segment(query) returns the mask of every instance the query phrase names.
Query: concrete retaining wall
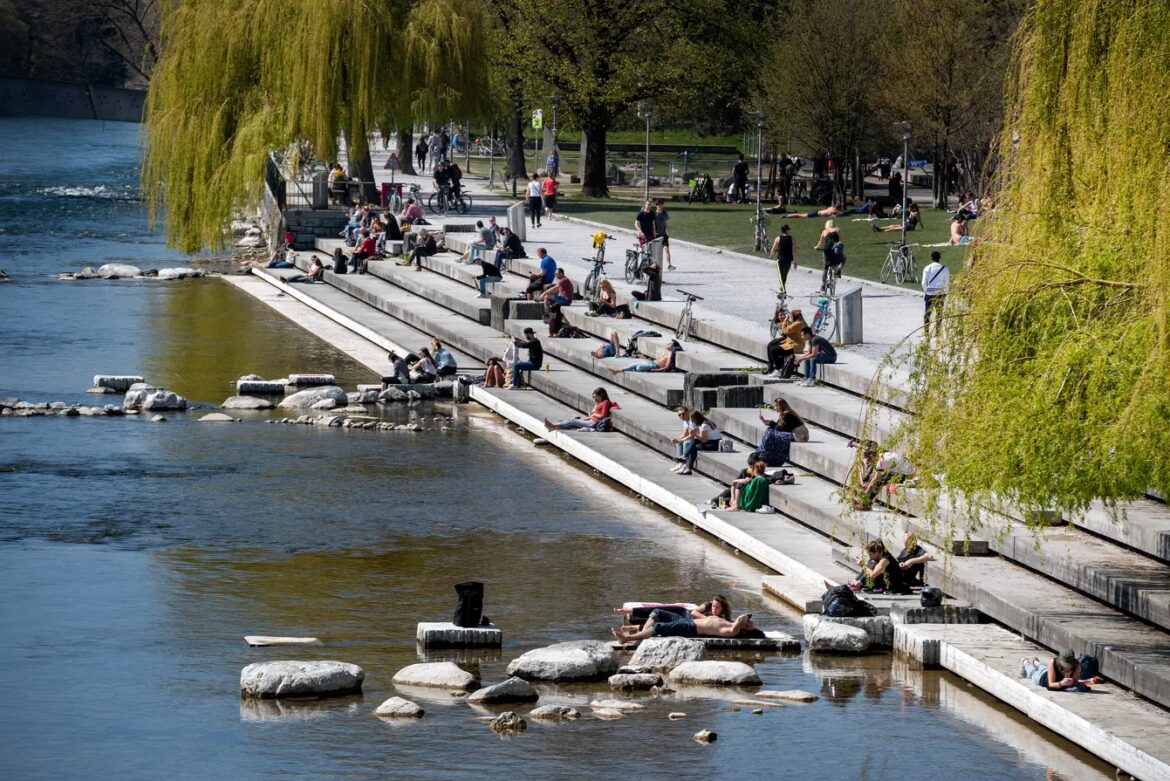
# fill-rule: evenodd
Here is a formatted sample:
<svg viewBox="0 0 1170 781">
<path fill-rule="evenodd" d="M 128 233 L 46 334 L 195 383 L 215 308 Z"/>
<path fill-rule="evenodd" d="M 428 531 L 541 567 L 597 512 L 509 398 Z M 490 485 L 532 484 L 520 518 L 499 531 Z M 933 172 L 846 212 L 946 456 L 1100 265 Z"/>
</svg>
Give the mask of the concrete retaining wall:
<svg viewBox="0 0 1170 781">
<path fill-rule="evenodd" d="M 141 122 L 146 94 L 142 91 L 56 81 L 2 77 L 0 81 L 0 116 L 41 116 L 133 122 Z"/>
</svg>

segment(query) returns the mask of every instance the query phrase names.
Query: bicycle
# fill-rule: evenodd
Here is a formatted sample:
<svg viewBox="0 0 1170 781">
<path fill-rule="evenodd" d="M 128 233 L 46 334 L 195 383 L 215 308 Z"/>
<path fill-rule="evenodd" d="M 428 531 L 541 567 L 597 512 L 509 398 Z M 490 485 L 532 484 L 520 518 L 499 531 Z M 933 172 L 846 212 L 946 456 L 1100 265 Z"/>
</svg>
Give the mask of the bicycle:
<svg viewBox="0 0 1170 781">
<path fill-rule="evenodd" d="M 836 313 L 834 305 L 836 298 L 829 295 L 823 294 L 816 297 L 816 307 L 810 327 L 814 334 L 831 340 L 836 331 Z"/>
<path fill-rule="evenodd" d="M 639 238 L 639 248 L 626 250 L 625 277 L 627 283 L 641 282 L 645 268 L 651 263 L 653 257 L 652 246 L 657 241 L 660 245 L 663 239 L 657 239 L 650 241 L 643 241 Z"/>
<path fill-rule="evenodd" d="M 440 215 L 446 215 L 449 209 L 450 191 L 448 187 L 444 186 L 432 193 L 427 203 L 428 207 L 433 214 Z"/>
<path fill-rule="evenodd" d="M 686 302 L 680 316 L 679 322 L 676 331 L 676 337 L 679 342 L 686 342 L 691 333 L 693 322 L 693 305 L 696 300 L 704 300 L 702 297 L 680 289 L 675 289 L 680 293 L 686 296 Z"/>
<path fill-rule="evenodd" d="M 844 264 L 838 264 L 829 267 L 824 279 L 822 286 L 818 292 L 818 294 L 826 296 L 831 299 L 835 298 L 837 283 L 841 276 L 841 271 Z"/>
<path fill-rule="evenodd" d="M 754 243 L 756 251 L 768 251 L 769 249 L 766 225 L 766 215 L 761 211 L 749 218 L 754 224 Z"/>
<path fill-rule="evenodd" d="M 704 203 L 709 203 L 713 198 L 713 188 L 710 176 L 703 174 L 698 174 L 694 180 L 691 180 L 691 188 L 687 195 L 687 202 L 692 203 L 696 201 L 700 201 Z"/>
<path fill-rule="evenodd" d="M 596 251 L 592 258 L 587 257 L 582 259 L 593 264 L 593 268 L 585 280 L 583 291 L 584 296 L 588 299 L 595 300 L 599 290 L 600 281 L 604 274 L 603 266 L 611 262 L 604 260 L 606 241 L 614 238 L 601 232 L 594 234 L 593 240 Z"/>
<path fill-rule="evenodd" d="M 879 275 L 880 282 L 886 283 L 892 273 L 899 285 L 905 283 L 907 279 L 914 280 L 918 277 L 912 246 L 898 242 L 889 242 L 887 255 Z"/>
<path fill-rule="evenodd" d="M 785 290 L 782 289 L 777 295 L 777 301 L 774 312 L 769 324 L 770 339 L 775 339 L 781 334 L 784 324 L 790 320 L 791 313 L 787 303 L 788 296 Z"/>
</svg>

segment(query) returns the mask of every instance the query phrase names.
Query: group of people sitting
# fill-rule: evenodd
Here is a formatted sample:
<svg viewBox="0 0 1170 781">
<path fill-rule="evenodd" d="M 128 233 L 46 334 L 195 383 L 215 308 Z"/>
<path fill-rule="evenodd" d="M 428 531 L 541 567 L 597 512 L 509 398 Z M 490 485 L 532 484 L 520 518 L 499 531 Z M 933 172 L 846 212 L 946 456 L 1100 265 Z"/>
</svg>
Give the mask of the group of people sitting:
<svg viewBox="0 0 1170 781">
<path fill-rule="evenodd" d="M 383 391 L 392 385 L 425 384 L 433 383 L 440 379 L 454 376 L 458 371 L 458 365 L 452 354 L 436 339 L 432 339 L 429 347 L 420 347 L 417 353 L 411 353 L 401 356 L 395 351 L 390 351 L 387 356 L 391 364 L 390 374 L 381 378 L 381 386 Z"/>
<path fill-rule="evenodd" d="M 800 384 L 807 386 L 816 386 L 817 368 L 820 364 L 831 364 L 837 361 L 836 349 L 829 340 L 814 333 L 806 322 L 800 309 L 792 309 L 780 322 L 782 334 L 768 343 L 766 349 L 769 366 L 769 376 L 784 379 L 792 377 L 799 365 L 805 378 Z"/>
<path fill-rule="evenodd" d="M 884 488 L 888 493 L 914 477 L 916 472 L 914 467 L 906 457 L 892 450 L 884 450 L 871 440 L 858 441 L 854 440 L 849 443 L 851 447 L 860 447 L 861 451 L 856 467 L 860 470 L 856 494 L 851 501 L 855 510 L 868 511 Z"/>
</svg>

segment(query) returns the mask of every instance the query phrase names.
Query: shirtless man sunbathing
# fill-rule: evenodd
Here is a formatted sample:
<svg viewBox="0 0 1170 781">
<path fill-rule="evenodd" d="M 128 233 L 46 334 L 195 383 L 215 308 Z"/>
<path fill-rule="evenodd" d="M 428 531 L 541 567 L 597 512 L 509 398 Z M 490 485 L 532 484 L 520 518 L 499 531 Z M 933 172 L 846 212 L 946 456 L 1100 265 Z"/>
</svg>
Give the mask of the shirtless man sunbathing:
<svg viewBox="0 0 1170 781">
<path fill-rule="evenodd" d="M 627 633 L 624 628 L 611 630 L 615 639 L 620 643 L 636 645 L 650 637 L 666 637 L 671 636 L 692 637 L 735 637 L 746 630 L 755 628 L 750 613 L 742 615 L 733 622 L 719 616 L 685 617 L 664 610 L 654 610 L 641 630 Z"/>
</svg>

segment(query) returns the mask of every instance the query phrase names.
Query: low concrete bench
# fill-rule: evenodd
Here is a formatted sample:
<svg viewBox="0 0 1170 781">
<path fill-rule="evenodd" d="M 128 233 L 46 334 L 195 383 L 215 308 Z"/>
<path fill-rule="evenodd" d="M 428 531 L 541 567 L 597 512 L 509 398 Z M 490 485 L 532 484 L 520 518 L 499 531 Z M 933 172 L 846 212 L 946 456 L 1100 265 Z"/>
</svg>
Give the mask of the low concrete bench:
<svg viewBox="0 0 1170 781">
<path fill-rule="evenodd" d="M 502 643 L 502 631 L 495 624 L 490 624 L 473 627 L 460 627 L 450 622 L 419 622 L 416 631 L 416 642 L 424 648 L 500 647 Z"/>
</svg>

